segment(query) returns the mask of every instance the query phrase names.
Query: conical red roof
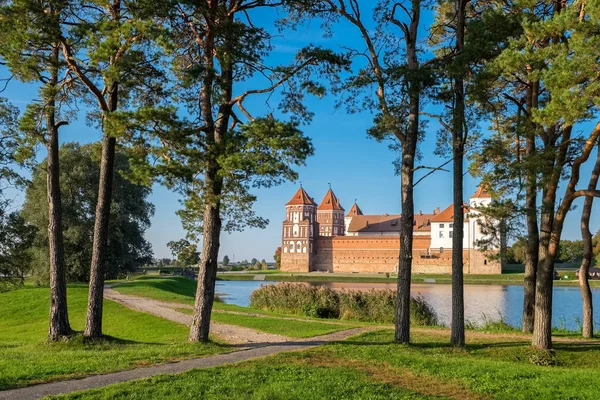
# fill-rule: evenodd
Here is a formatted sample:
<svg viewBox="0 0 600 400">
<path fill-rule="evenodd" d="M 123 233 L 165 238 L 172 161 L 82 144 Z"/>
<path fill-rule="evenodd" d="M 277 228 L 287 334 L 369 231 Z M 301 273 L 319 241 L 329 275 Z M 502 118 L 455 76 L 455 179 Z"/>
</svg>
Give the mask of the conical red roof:
<svg viewBox="0 0 600 400">
<path fill-rule="evenodd" d="M 317 205 L 302 187 L 300 187 L 296 193 L 288 203 L 286 203 L 286 206 L 293 205 Z"/>
<path fill-rule="evenodd" d="M 353 204 L 353 205 L 346 216 L 352 216 L 363 215 L 363 213 L 362 211 L 356 203 Z"/>
<path fill-rule="evenodd" d="M 475 193 L 472 197 L 473 198 L 491 198 L 491 196 L 488 192 L 486 188 L 482 185 L 480 185 Z"/>
<path fill-rule="evenodd" d="M 344 209 L 341 205 L 338 198 L 335 195 L 331 189 L 329 189 L 318 208 L 318 210 L 339 210 L 344 211 Z"/>
</svg>

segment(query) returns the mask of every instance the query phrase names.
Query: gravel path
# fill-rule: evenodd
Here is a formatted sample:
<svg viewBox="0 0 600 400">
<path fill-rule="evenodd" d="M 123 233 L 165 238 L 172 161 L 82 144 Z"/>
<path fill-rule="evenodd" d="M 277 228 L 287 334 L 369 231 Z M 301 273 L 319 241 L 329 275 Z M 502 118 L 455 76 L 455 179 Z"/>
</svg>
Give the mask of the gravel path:
<svg viewBox="0 0 600 400">
<path fill-rule="evenodd" d="M 342 340 L 368 331 L 373 328 L 356 328 L 317 337 L 277 343 L 267 343 L 259 347 L 255 347 L 229 353 L 201 358 L 192 359 L 179 362 L 101 375 L 97 375 L 85 378 L 37 385 L 24 388 L 5 391 L 0 391 L 0 400 L 15 400 L 38 399 L 46 396 L 70 393 L 76 391 L 92 389 L 122 382 L 164 374 L 171 374 L 180 373 L 197 368 L 205 368 L 265 357 L 282 352 L 302 350 L 336 341 Z"/>
<path fill-rule="evenodd" d="M 175 303 L 170 303 L 138 296 L 123 294 L 107 287 L 104 293 L 105 298 L 121 304 L 129 308 L 158 316 L 162 318 L 186 325 L 191 325 L 192 320 L 192 316 L 180 312 L 173 309 Z M 253 344 L 278 343 L 287 342 L 292 340 L 288 337 L 280 335 L 261 332 L 248 328 L 211 322 L 210 332 L 220 339 L 232 344 Z M 188 308 L 185 306 L 177 305 L 177 308 Z"/>
</svg>

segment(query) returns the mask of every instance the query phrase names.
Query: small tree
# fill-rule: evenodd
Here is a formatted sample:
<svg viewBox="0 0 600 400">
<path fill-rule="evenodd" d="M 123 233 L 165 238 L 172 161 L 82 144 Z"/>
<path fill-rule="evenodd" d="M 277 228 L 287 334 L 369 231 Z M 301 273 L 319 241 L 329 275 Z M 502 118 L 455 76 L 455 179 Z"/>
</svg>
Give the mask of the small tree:
<svg viewBox="0 0 600 400">
<path fill-rule="evenodd" d="M 225 255 L 222 262 L 223 266 L 228 266 L 230 262 L 229 256 Z"/>
<path fill-rule="evenodd" d="M 281 254 L 282 250 L 281 247 L 277 247 L 277 248 L 274 255 L 275 265 L 276 270 L 281 268 Z"/>
<path fill-rule="evenodd" d="M 0 210 L 0 292 L 12 286 L 24 285 L 25 275 L 31 263 L 31 248 L 36 234 L 37 228 L 27 224 L 20 214 L 15 212 L 4 216 Z"/>
<path fill-rule="evenodd" d="M 196 244 L 191 243 L 185 239 L 181 239 L 177 241 L 171 241 L 167 243 L 167 247 L 171 250 L 173 257 L 177 260 L 180 265 L 184 267 L 195 266 L 199 263 L 200 258 L 200 254 L 197 250 Z"/>
<path fill-rule="evenodd" d="M 263 259 L 261 262 L 261 269 L 264 270 L 268 270 L 268 265 L 266 261 L 266 260 Z"/>
</svg>

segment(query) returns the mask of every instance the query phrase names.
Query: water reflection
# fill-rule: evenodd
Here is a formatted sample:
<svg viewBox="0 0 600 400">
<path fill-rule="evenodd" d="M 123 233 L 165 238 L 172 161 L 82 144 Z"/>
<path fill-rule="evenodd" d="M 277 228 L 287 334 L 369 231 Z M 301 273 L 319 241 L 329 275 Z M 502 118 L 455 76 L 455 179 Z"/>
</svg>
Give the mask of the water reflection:
<svg viewBox="0 0 600 400">
<path fill-rule="evenodd" d="M 476 324 L 482 323 L 486 318 L 497 321 L 501 315 L 508 324 L 515 326 L 521 326 L 521 319 L 523 300 L 523 287 L 518 285 L 465 285 L 465 319 Z M 578 329 L 582 317 L 581 306 L 581 295 L 578 287 L 566 287 L 560 286 L 554 288 L 553 297 L 553 325 L 559 327 L 565 327 L 571 330 Z M 451 284 L 413 284 L 411 291 L 412 296 L 421 295 L 435 309 L 441 323 L 449 325 L 451 318 Z M 250 294 L 261 285 L 270 282 L 252 281 L 217 281 L 217 292 L 229 303 L 245 306 L 249 305 Z M 361 283 L 311 282 L 310 285 L 321 285 L 338 290 L 344 289 L 355 290 L 384 289 L 384 288 L 395 289 L 396 285 L 392 283 Z M 600 322 L 600 288 L 593 288 L 594 320 Z"/>
</svg>

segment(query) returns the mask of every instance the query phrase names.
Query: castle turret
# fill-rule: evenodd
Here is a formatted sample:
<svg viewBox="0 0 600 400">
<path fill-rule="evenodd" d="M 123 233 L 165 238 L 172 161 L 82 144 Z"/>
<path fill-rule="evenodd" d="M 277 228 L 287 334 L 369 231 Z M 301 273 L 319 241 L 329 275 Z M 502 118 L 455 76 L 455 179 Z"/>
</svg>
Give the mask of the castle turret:
<svg viewBox="0 0 600 400">
<path fill-rule="evenodd" d="M 342 236 L 345 234 L 344 213 L 344 209 L 341 205 L 338 199 L 330 188 L 327 192 L 321 203 L 317 209 L 317 221 L 319 224 L 319 236 Z"/>
<path fill-rule="evenodd" d="M 282 242 L 282 249 L 281 270 L 294 271 L 309 272 L 311 264 L 311 254 L 313 253 L 314 241 L 314 237 L 316 233 L 315 226 L 318 226 L 316 219 L 316 204 L 313 200 L 301 186 L 296 193 L 286 205 L 286 218 L 283 223 Z"/>
<path fill-rule="evenodd" d="M 359 207 L 356 202 L 355 202 L 349 211 L 346 215 L 344 220 L 345 222 L 345 235 L 349 234 L 348 233 L 348 228 L 351 222 L 353 217 L 356 216 L 363 215 L 362 211 Z"/>
</svg>

